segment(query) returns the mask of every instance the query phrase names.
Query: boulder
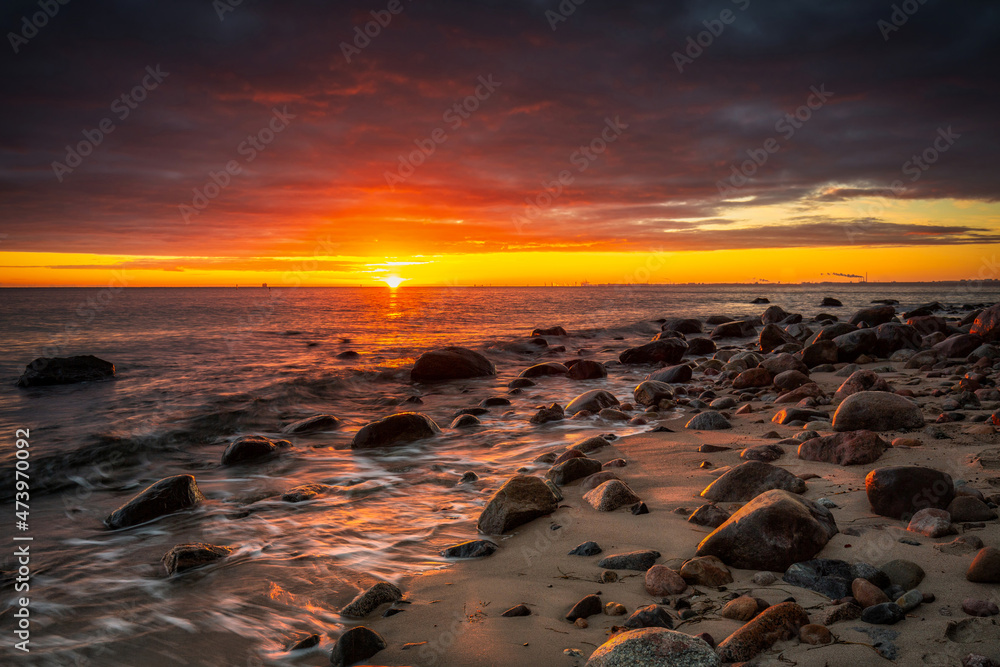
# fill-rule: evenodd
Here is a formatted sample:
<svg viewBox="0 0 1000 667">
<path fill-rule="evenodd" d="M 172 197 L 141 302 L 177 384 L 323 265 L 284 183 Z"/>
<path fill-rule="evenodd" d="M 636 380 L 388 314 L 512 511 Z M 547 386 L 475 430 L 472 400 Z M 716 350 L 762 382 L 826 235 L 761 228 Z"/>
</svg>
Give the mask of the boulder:
<svg viewBox="0 0 1000 667">
<path fill-rule="evenodd" d="M 887 442 L 871 431 L 861 430 L 808 439 L 799 446 L 798 455 L 800 459 L 832 463 L 843 466 L 869 464 L 879 459 L 890 446 Z"/>
<path fill-rule="evenodd" d="M 970 334 L 975 335 L 988 342 L 996 341 L 1000 341 L 1000 302 L 982 311 L 975 319 L 970 330 Z"/>
<path fill-rule="evenodd" d="M 646 592 L 650 595 L 658 598 L 682 593 L 688 586 L 679 573 L 663 565 L 654 565 L 646 571 L 644 579 L 644 584 Z"/>
<path fill-rule="evenodd" d="M 806 367 L 811 369 L 817 366 L 836 363 L 838 359 L 838 345 L 832 340 L 822 340 L 806 346 L 801 353 L 803 362 Z"/>
<path fill-rule="evenodd" d="M 614 479 L 602 483 L 592 490 L 584 494 L 583 499 L 589 503 L 593 508 L 599 511 L 611 511 L 640 502 L 640 498 L 621 480 Z"/>
<path fill-rule="evenodd" d="M 675 665 L 679 667 L 722 667 L 720 659 L 711 646 L 702 639 L 669 629 L 656 627 L 649 627 L 630 630 L 616 634 L 596 649 L 584 667 L 636 667 L 642 665 Z"/>
<path fill-rule="evenodd" d="M 543 480 L 537 477 L 524 475 L 515 475 L 506 482 L 488 500 L 478 519 L 477 526 L 480 533 L 498 535 L 538 518 L 553 513 L 557 507 L 557 499 Z"/>
<path fill-rule="evenodd" d="M 951 514 L 945 510 L 932 508 L 925 508 L 916 512 L 908 522 L 907 530 L 932 538 L 937 538 L 952 534 L 955 532 L 951 524 Z"/>
<path fill-rule="evenodd" d="M 717 325 L 709 336 L 713 339 L 730 338 L 744 338 L 756 336 L 756 329 L 751 322 L 739 320 Z"/>
<path fill-rule="evenodd" d="M 765 325 L 772 323 L 780 322 L 790 316 L 788 312 L 784 311 L 780 306 L 774 305 L 768 307 L 762 314 L 760 318 L 761 323 Z"/>
<path fill-rule="evenodd" d="M 940 317 L 932 315 L 922 315 L 908 318 L 906 324 L 911 327 L 921 336 L 937 332 L 945 334 L 949 334 L 949 328 L 944 319 Z"/>
<path fill-rule="evenodd" d="M 876 326 L 876 340 L 874 350 L 875 354 L 880 357 L 888 357 L 900 349 L 917 350 L 921 349 L 922 337 L 912 326 L 891 322 Z"/>
<path fill-rule="evenodd" d="M 975 557 L 969 567 L 966 574 L 966 578 L 969 582 L 996 584 L 1000 583 L 1000 549 L 992 547 L 987 547 L 980 550 Z"/>
<path fill-rule="evenodd" d="M 661 330 L 668 331 L 670 330 L 677 331 L 683 334 L 695 334 L 702 333 L 703 329 L 700 320 L 693 318 L 666 318 L 661 325 Z"/>
<path fill-rule="evenodd" d="M 599 389 L 595 389 L 582 393 L 575 398 L 566 406 L 565 411 L 570 414 L 574 414 L 582 410 L 587 410 L 595 413 L 605 408 L 620 405 L 618 399 L 613 395 L 607 391 Z"/>
<path fill-rule="evenodd" d="M 163 556 L 162 561 L 168 575 L 173 575 L 210 564 L 224 558 L 233 552 L 230 547 L 201 543 L 189 543 L 174 546 Z"/>
<path fill-rule="evenodd" d="M 762 493 L 746 504 L 727 521 L 705 538 L 698 546 L 697 556 L 713 555 L 729 565 L 737 568 L 784 572 L 792 564 L 809 559 L 816 555 L 838 531 L 834 518 L 827 508 L 783 490 L 776 489 Z"/>
<path fill-rule="evenodd" d="M 92 355 L 83 355 L 70 357 L 37 358 L 25 367 L 24 371 L 17 381 L 16 386 L 25 388 L 30 387 L 58 385 L 92 381 L 98 381 L 112 379 L 115 375 L 115 365 Z"/>
<path fill-rule="evenodd" d="M 667 612 L 661 607 L 655 604 L 651 604 L 646 606 L 638 608 L 623 622 L 623 626 L 628 629 L 649 628 L 664 628 L 671 629 L 673 626 L 673 621 Z"/>
<path fill-rule="evenodd" d="M 547 328 L 536 328 L 530 333 L 531 337 L 542 336 L 564 337 L 568 335 L 567 331 L 561 326 L 554 326 Z"/>
<path fill-rule="evenodd" d="M 707 411 L 698 414 L 685 424 L 685 428 L 693 430 L 721 430 L 733 428 L 727 419 L 721 413 L 714 411 Z"/>
<path fill-rule="evenodd" d="M 865 482 L 867 496 L 873 512 L 882 516 L 910 519 L 916 511 L 929 507 L 945 510 L 955 495 L 952 477 L 946 473 L 928 468 L 916 466 L 888 466 L 871 471 L 867 476 Z"/>
<path fill-rule="evenodd" d="M 657 405 L 663 399 L 669 399 L 673 398 L 672 389 L 668 383 L 658 381 L 646 380 L 637 385 L 633 392 L 633 398 L 637 404 L 645 406 Z"/>
<path fill-rule="evenodd" d="M 808 368 L 803 362 L 800 356 L 788 353 L 780 353 L 769 356 L 758 364 L 775 376 L 787 371 L 794 370 L 808 376 Z"/>
<path fill-rule="evenodd" d="M 581 360 L 569 367 L 568 377 L 576 380 L 599 379 L 607 377 L 607 370 L 604 365 L 595 361 L 585 359 Z"/>
<path fill-rule="evenodd" d="M 781 327 L 772 323 L 765 325 L 760 333 L 758 341 L 759 349 L 763 352 L 767 353 L 784 344 L 792 343 L 796 344 L 800 341 L 790 334 L 786 333 Z"/>
<path fill-rule="evenodd" d="M 417 359 L 411 371 L 411 379 L 415 382 L 425 383 L 450 380 L 492 376 L 496 376 L 496 369 L 493 363 L 480 353 L 465 348 L 452 346 L 425 352 Z"/>
<path fill-rule="evenodd" d="M 654 341 L 641 346 L 627 349 L 620 354 L 619 361 L 623 364 L 650 364 L 654 363 L 673 364 L 679 363 L 687 349 L 687 342 L 676 338 L 670 338 L 662 340 Z"/>
<path fill-rule="evenodd" d="M 817 398 L 825 396 L 822 388 L 815 382 L 810 382 L 797 388 L 780 395 L 775 399 L 774 403 L 797 403 L 808 398 Z"/>
<path fill-rule="evenodd" d="M 791 639 L 797 636 L 801 627 L 809 624 L 809 619 L 805 610 L 795 602 L 784 602 L 768 608 L 733 633 L 719 644 L 717 653 L 723 662 L 747 662 L 772 647 L 776 642 Z"/>
<path fill-rule="evenodd" d="M 842 307 L 842 302 L 835 298 L 829 297 L 824 297 L 819 307 Z"/>
<path fill-rule="evenodd" d="M 991 521 L 997 518 L 997 513 L 984 502 L 977 497 L 965 495 L 958 495 L 952 500 L 947 509 L 953 521 L 958 523 L 971 522 Z"/>
<path fill-rule="evenodd" d="M 834 400 L 841 401 L 853 394 L 863 391 L 872 391 L 891 392 L 891 389 L 884 379 L 872 370 L 863 369 L 853 372 L 840 386 L 834 394 Z"/>
<path fill-rule="evenodd" d="M 688 521 L 697 525 L 707 526 L 712 528 L 716 528 L 730 518 L 730 513 L 714 504 L 706 504 L 699 507 L 688 517 Z"/>
<path fill-rule="evenodd" d="M 637 551 L 608 555 L 599 562 L 599 567 L 606 569 L 612 569 L 616 570 L 620 569 L 644 572 L 650 569 L 661 555 L 660 553 L 654 550 L 637 550 Z"/>
<path fill-rule="evenodd" d="M 814 591 L 833 599 L 841 599 L 851 595 L 852 582 L 860 576 L 849 563 L 841 560 L 820 558 L 791 564 L 781 578 L 787 583 Z"/>
<path fill-rule="evenodd" d="M 402 593 L 398 587 L 388 582 L 380 581 L 359 594 L 340 611 L 341 616 L 360 619 L 369 615 L 383 604 L 396 602 L 402 599 Z"/>
<path fill-rule="evenodd" d="M 447 558 L 478 558 L 487 557 L 495 553 L 498 548 L 496 544 L 487 540 L 470 540 L 447 548 L 439 552 L 441 556 Z"/>
<path fill-rule="evenodd" d="M 402 412 L 393 414 L 365 425 L 352 438 L 351 449 L 365 449 L 383 447 L 407 443 L 422 439 L 431 437 L 441 432 L 440 428 L 432 419 L 421 413 L 409 412 Z"/>
<path fill-rule="evenodd" d="M 364 626 L 356 626 L 343 633 L 337 640 L 331 652 L 330 661 L 332 667 L 346 667 L 365 661 L 387 647 L 383 638 L 376 632 Z"/>
<path fill-rule="evenodd" d="M 714 556 L 705 556 L 690 559 L 683 563 L 679 573 L 689 584 L 714 587 L 721 587 L 734 581 L 732 573 L 720 559 Z"/>
<path fill-rule="evenodd" d="M 773 377 L 767 369 L 760 367 L 756 367 L 747 370 L 739 374 L 733 381 L 733 389 L 745 389 L 769 386 L 773 382 Z"/>
<path fill-rule="evenodd" d="M 776 388 L 785 392 L 793 390 L 810 382 L 809 376 L 797 370 L 788 370 L 778 374 L 774 378 L 773 383 Z"/>
<path fill-rule="evenodd" d="M 646 376 L 646 381 L 653 381 L 665 383 L 685 383 L 692 379 L 692 368 L 684 363 L 666 367 L 653 372 Z"/>
<path fill-rule="evenodd" d="M 849 396 L 838 406 L 833 418 L 833 427 L 835 431 L 847 431 L 862 430 L 881 431 L 923 428 L 924 418 L 918 405 L 906 398 L 895 394 L 881 391 L 862 391 Z"/>
<path fill-rule="evenodd" d="M 282 432 L 288 434 L 304 434 L 335 430 L 339 428 L 341 424 L 341 420 L 333 415 L 320 414 L 298 420 L 287 425 L 282 428 Z"/>
<path fill-rule="evenodd" d="M 877 334 L 875 329 L 859 329 L 854 331 L 838 336 L 832 340 L 836 343 L 838 349 L 837 360 L 840 362 L 853 362 L 861 356 L 874 352 L 877 340 Z"/>
<path fill-rule="evenodd" d="M 601 472 L 602 468 L 602 462 L 585 457 L 576 457 L 570 458 L 551 467 L 546 473 L 546 478 L 552 480 L 552 482 L 558 486 L 564 486 L 576 480 Z"/>
<path fill-rule="evenodd" d="M 142 524 L 172 513 L 192 508 L 205 499 L 198 487 L 195 478 L 190 475 L 178 475 L 162 479 L 143 490 L 113 512 L 103 521 L 110 529 L 119 529 Z"/>
<path fill-rule="evenodd" d="M 874 327 L 892 320 L 895 315 L 895 308 L 887 305 L 867 308 L 862 309 L 854 313 L 849 320 L 849 324 L 856 325 L 865 323 L 870 327 Z"/>
<path fill-rule="evenodd" d="M 234 465 L 263 460 L 276 456 L 282 450 L 290 447 L 291 443 L 285 440 L 274 441 L 266 437 L 255 435 L 249 435 L 237 438 L 227 446 L 223 453 L 221 461 L 222 465 Z"/>
<path fill-rule="evenodd" d="M 701 356 L 714 354 L 717 349 L 716 343 L 709 338 L 703 337 L 694 337 L 687 341 L 688 347 L 686 354 L 688 355 Z"/>
<path fill-rule="evenodd" d="M 702 497 L 715 502 L 742 502 L 751 500 L 765 492 L 778 489 L 798 494 L 803 493 L 806 488 L 805 482 L 782 468 L 758 461 L 748 461 L 732 468 L 713 482 L 700 493 Z"/>
<path fill-rule="evenodd" d="M 946 339 L 935 345 L 930 349 L 945 358 L 965 358 L 976 349 L 983 344 L 983 340 L 980 336 L 972 334 L 957 334 Z"/>
<path fill-rule="evenodd" d="M 565 365 L 555 362 L 546 362 L 544 363 L 536 364 L 522 371 L 519 375 L 520 378 L 531 378 L 549 376 L 567 375 L 569 370 Z"/>
</svg>

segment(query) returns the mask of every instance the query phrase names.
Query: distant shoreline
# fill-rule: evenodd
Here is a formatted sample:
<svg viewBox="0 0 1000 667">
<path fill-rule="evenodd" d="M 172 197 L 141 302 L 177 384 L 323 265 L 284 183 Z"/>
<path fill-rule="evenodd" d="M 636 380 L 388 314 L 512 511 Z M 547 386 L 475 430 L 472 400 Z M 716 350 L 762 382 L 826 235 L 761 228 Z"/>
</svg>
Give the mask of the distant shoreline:
<svg viewBox="0 0 1000 667">
<path fill-rule="evenodd" d="M 964 280 L 932 281 L 884 282 L 880 281 L 856 282 L 750 283 L 731 282 L 665 283 L 619 283 L 547 285 L 458 285 L 412 284 L 391 289 L 519 289 L 620 288 L 695 287 L 758 287 L 762 289 L 796 287 L 821 287 L 826 288 L 868 286 L 908 287 L 919 286 L 943 286 L 986 285 L 1000 287 L 1000 279 L 986 279 L 982 280 L 964 279 Z M 381 290 L 390 289 L 385 285 L 274 285 L 267 287 L 251 285 L 237 287 L 233 285 L 207 285 L 185 286 L 127 286 L 122 289 L 241 289 L 250 290 L 287 289 L 372 289 Z M 14 285 L 0 285 L 0 289 L 105 289 L 107 285 L 30 285 L 26 286 Z"/>
</svg>

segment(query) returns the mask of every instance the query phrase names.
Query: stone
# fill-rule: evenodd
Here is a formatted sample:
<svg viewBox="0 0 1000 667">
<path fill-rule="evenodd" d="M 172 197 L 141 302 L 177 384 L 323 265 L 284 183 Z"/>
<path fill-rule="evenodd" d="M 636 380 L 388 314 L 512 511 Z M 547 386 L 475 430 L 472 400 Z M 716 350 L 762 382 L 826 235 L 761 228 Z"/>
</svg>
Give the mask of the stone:
<svg viewBox="0 0 1000 667">
<path fill-rule="evenodd" d="M 755 573 L 752 579 L 753 583 L 762 586 L 768 586 L 776 582 L 777 578 L 773 573 L 765 571 Z"/>
<path fill-rule="evenodd" d="M 399 588 L 388 582 L 382 581 L 373 585 L 366 590 L 358 594 L 350 603 L 340 610 L 341 616 L 356 618 L 364 618 L 372 613 L 383 604 L 397 602 L 402 599 L 402 593 Z"/>
<path fill-rule="evenodd" d="M 551 480 L 558 486 L 564 486 L 576 480 L 598 473 L 602 470 L 602 462 L 582 456 L 571 458 L 553 466 L 546 472 L 546 478 Z"/>
<path fill-rule="evenodd" d="M 688 349 L 685 355 L 698 356 L 705 356 L 713 354 L 718 350 L 715 342 L 709 338 L 703 337 L 695 337 L 688 340 Z"/>
<path fill-rule="evenodd" d="M 838 347 L 837 358 L 839 362 L 850 362 L 857 361 L 861 363 L 861 357 L 872 353 L 877 343 L 877 332 L 873 329 L 859 329 L 833 338 Z"/>
<path fill-rule="evenodd" d="M 946 339 L 932 346 L 931 350 L 937 353 L 942 357 L 951 359 L 958 358 L 964 358 L 980 346 L 984 341 L 980 336 L 971 334 L 957 334 Z"/>
<path fill-rule="evenodd" d="M 1000 340 L 1000 303 L 999 303 L 983 310 L 975 319 L 970 330 L 970 334 L 978 336 L 984 340 L 990 342 Z"/>
<path fill-rule="evenodd" d="M 952 520 L 958 523 L 971 522 L 991 521 L 997 518 L 997 513 L 993 510 L 983 501 L 973 496 L 965 495 L 957 495 L 948 506 L 948 513 L 950 513 Z"/>
<path fill-rule="evenodd" d="M 567 331 L 561 326 L 554 326 L 547 328 L 535 328 L 530 335 L 531 337 L 544 336 L 563 337 L 568 336 Z"/>
<path fill-rule="evenodd" d="M 779 489 L 796 493 L 803 493 L 806 488 L 805 482 L 784 469 L 760 461 L 749 461 L 732 468 L 713 482 L 701 492 L 701 496 L 713 502 L 739 502 L 748 501 L 769 490 Z"/>
<path fill-rule="evenodd" d="M 775 387 L 784 392 L 790 391 L 809 383 L 810 381 L 809 376 L 795 369 L 782 372 L 775 376 L 773 382 Z"/>
<path fill-rule="evenodd" d="M 685 334 L 695 334 L 702 333 L 703 329 L 701 321 L 694 318 L 675 318 L 666 318 L 661 325 L 661 330 L 668 331 L 673 330 Z"/>
<path fill-rule="evenodd" d="M 805 399 L 819 398 L 824 397 L 824 392 L 816 382 L 811 382 L 780 395 L 773 402 L 777 404 L 790 403 L 799 403 Z"/>
<path fill-rule="evenodd" d="M 813 438 L 805 441 L 798 447 L 798 458 L 805 460 L 818 461 L 837 464 L 842 466 L 870 464 L 878 460 L 891 445 L 875 433 L 867 430 L 859 430 Z"/>
<path fill-rule="evenodd" d="M 318 483 L 299 485 L 290 489 L 281 496 L 282 501 L 293 503 L 308 501 L 320 496 L 328 494 L 335 490 L 334 486 Z"/>
<path fill-rule="evenodd" d="M 581 492 L 585 493 L 596 488 L 607 481 L 620 479 L 616 473 L 606 470 L 601 471 L 590 475 L 583 479 L 580 485 Z M 606 468 L 606 464 L 602 464 L 602 469 Z"/>
<path fill-rule="evenodd" d="M 447 548 L 439 552 L 441 556 L 447 558 L 480 558 L 489 556 L 496 552 L 498 548 L 496 544 L 487 540 L 470 540 Z"/>
<path fill-rule="evenodd" d="M 874 327 L 892 320 L 895 315 L 895 308 L 887 305 L 861 309 L 855 312 L 851 317 L 848 322 L 853 325 L 858 325 L 865 322 L 869 327 Z"/>
<path fill-rule="evenodd" d="M 741 451 L 740 458 L 749 461 L 773 462 L 784 455 L 784 450 L 779 444 L 762 444 L 748 447 Z"/>
<path fill-rule="evenodd" d="M 987 617 L 997 615 L 1000 611 L 995 603 L 991 601 L 972 598 L 965 598 L 962 603 L 962 608 L 965 613 L 971 616 L 980 617 Z"/>
<path fill-rule="evenodd" d="M 897 623 L 905 618 L 905 613 L 900 606 L 893 602 L 886 602 L 884 603 L 875 605 L 863 610 L 861 616 L 861 620 L 867 623 L 879 625 L 889 625 Z"/>
<path fill-rule="evenodd" d="M 565 411 L 558 403 L 553 403 L 548 406 L 540 409 L 531 417 L 530 422 L 534 424 L 541 424 L 563 420 L 565 416 Z"/>
<path fill-rule="evenodd" d="M 660 557 L 660 553 L 653 550 L 638 550 L 636 551 L 610 555 L 602 559 L 599 563 L 599 567 L 606 569 L 617 570 L 630 570 L 644 572 L 650 569 L 654 565 L 656 560 Z"/>
<path fill-rule="evenodd" d="M 193 508 L 206 498 L 198 488 L 195 478 L 190 475 L 178 475 L 162 479 L 146 488 L 114 511 L 103 522 L 111 529 L 125 528 L 145 523 L 169 514 Z"/>
<path fill-rule="evenodd" d="M 915 512 L 928 507 L 940 509 L 946 509 L 955 496 L 952 478 L 946 473 L 932 469 L 918 466 L 890 466 L 873 470 L 866 476 L 865 483 L 866 493 L 873 512 L 882 516 L 910 519 Z"/>
<path fill-rule="evenodd" d="M 683 564 L 679 573 L 689 584 L 716 587 L 723 586 L 734 581 L 731 572 L 722 560 L 714 556 L 705 556 L 690 559 Z"/>
<path fill-rule="evenodd" d="M 966 574 L 966 579 L 971 582 L 978 583 L 989 583 L 993 584 L 1000 583 L 1000 549 L 992 547 L 987 547 L 980 550 L 971 563 Z"/>
<path fill-rule="evenodd" d="M 823 620 L 823 625 L 828 626 L 843 621 L 855 620 L 860 618 L 862 611 L 861 607 L 853 602 L 847 602 L 827 608 Z"/>
<path fill-rule="evenodd" d="M 730 513 L 723 509 L 713 504 L 706 504 L 699 507 L 688 517 L 688 521 L 695 524 L 715 528 L 719 526 L 730 518 Z"/>
<path fill-rule="evenodd" d="M 589 541 L 579 545 L 569 552 L 568 555 L 587 556 L 593 556 L 602 553 L 602 549 L 595 541 Z"/>
<path fill-rule="evenodd" d="M 672 389 L 668 383 L 658 381 L 646 380 L 637 385 L 633 392 L 633 398 L 637 404 L 645 406 L 653 406 L 658 405 L 661 400 L 674 398 Z"/>
<path fill-rule="evenodd" d="M 803 626 L 799 630 L 799 638 L 804 643 L 812 645 L 824 645 L 833 642 L 833 637 L 830 631 L 822 625 L 816 624 L 808 624 Z"/>
<path fill-rule="evenodd" d="M 454 418 L 449 427 L 452 429 L 470 428 L 480 426 L 482 422 L 478 417 L 470 414 L 463 414 Z"/>
<path fill-rule="evenodd" d="M 834 394 L 834 400 L 841 401 L 851 395 L 863 391 L 874 391 L 889 392 L 891 389 L 884 379 L 872 370 L 862 369 L 854 372 L 843 382 Z"/>
<path fill-rule="evenodd" d="M 343 633 L 337 640 L 331 652 L 330 661 L 332 667 L 346 667 L 365 661 L 387 647 L 383 638 L 376 632 L 364 626 L 356 626 Z"/>
<path fill-rule="evenodd" d="M 555 362 L 543 362 L 545 363 L 536 364 L 522 371 L 519 375 L 520 378 L 531 378 L 564 375 L 568 374 L 569 370 L 565 365 Z"/>
<path fill-rule="evenodd" d="M 24 371 L 17 381 L 16 386 L 24 388 L 70 384 L 84 382 L 110 380 L 115 376 L 115 365 L 92 355 L 82 355 L 70 357 L 37 358 L 27 365 Z"/>
<path fill-rule="evenodd" d="M 912 352 L 920 349 L 922 344 L 921 335 L 914 327 L 892 322 L 876 326 L 876 340 L 874 348 L 874 352 L 877 356 L 886 358 L 902 350 Z"/>
<path fill-rule="evenodd" d="M 607 377 L 607 368 L 602 364 L 592 360 L 583 359 L 570 366 L 567 374 L 569 378 L 577 380 L 599 379 Z"/>
<path fill-rule="evenodd" d="M 282 432 L 288 434 L 301 434 L 312 433 L 336 430 L 341 426 L 341 419 L 331 415 L 321 414 L 309 417 L 290 423 L 282 428 Z"/>
<path fill-rule="evenodd" d="M 916 512 L 908 522 L 907 530 L 932 538 L 938 538 L 955 533 L 951 523 L 951 515 L 945 510 L 930 508 L 925 508 Z"/>
<path fill-rule="evenodd" d="M 781 579 L 787 583 L 814 591 L 833 599 L 844 599 L 852 594 L 852 582 L 857 578 L 859 573 L 854 571 L 851 565 L 841 560 L 821 558 L 790 564 Z"/>
<path fill-rule="evenodd" d="M 885 603 L 890 601 L 884 592 L 879 588 L 867 580 L 862 578 L 857 578 L 852 583 L 852 594 L 856 601 L 864 609 L 879 604 Z"/>
<path fill-rule="evenodd" d="M 903 559 L 897 559 L 884 564 L 879 568 L 890 580 L 893 585 L 900 586 L 904 591 L 916 588 L 924 578 L 925 574 L 923 569 L 914 562 Z"/>
<path fill-rule="evenodd" d="M 808 377 L 809 370 L 799 355 L 787 353 L 778 353 L 769 356 L 759 363 L 760 367 L 764 368 L 774 376 L 790 371 L 796 371 Z"/>
<path fill-rule="evenodd" d="M 566 406 L 565 411 L 571 414 L 574 414 L 582 410 L 586 410 L 597 413 L 604 408 L 621 405 L 617 398 L 607 391 L 599 389 L 595 389 L 583 393 L 576 397 Z"/>
<path fill-rule="evenodd" d="M 731 424 L 721 413 L 714 411 L 707 411 L 698 414 L 685 424 L 685 428 L 693 430 L 722 430 L 732 428 Z"/>
<path fill-rule="evenodd" d="M 830 339 L 818 340 L 814 343 L 806 346 L 801 353 L 803 362 L 807 368 L 812 369 L 818 366 L 829 364 L 835 364 L 838 359 L 838 347 L 836 343 Z"/>
<path fill-rule="evenodd" d="M 488 500 L 478 519 L 477 527 L 480 533 L 498 535 L 538 518 L 553 513 L 557 507 L 557 500 L 543 480 L 537 477 L 524 475 L 515 475 L 506 482 Z"/>
<path fill-rule="evenodd" d="M 354 436 L 351 445 L 351 449 L 363 449 L 376 448 L 403 444 L 430 437 L 442 432 L 437 424 L 430 418 L 420 413 L 410 412 L 402 412 L 393 414 L 365 425 Z"/>
<path fill-rule="evenodd" d="M 733 633 L 719 644 L 717 653 L 723 662 L 741 662 L 748 661 L 767 650 L 777 642 L 787 640 L 797 636 L 801 627 L 809 624 L 808 615 L 801 606 L 793 602 L 784 602 L 768 608 Z"/>
<path fill-rule="evenodd" d="M 573 622 L 579 619 L 584 619 L 588 617 L 602 613 L 603 605 L 601 599 L 598 595 L 591 594 L 586 596 L 576 603 L 570 611 L 565 617 L 568 621 Z"/>
<path fill-rule="evenodd" d="M 641 346 L 627 349 L 619 355 L 619 361 L 623 364 L 650 364 L 654 363 L 675 364 L 680 362 L 688 347 L 686 342 L 677 338 L 668 338 L 651 342 Z"/>
<path fill-rule="evenodd" d="M 653 597 L 664 597 L 681 593 L 687 588 L 687 584 L 681 576 L 675 571 L 663 565 L 654 565 L 646 571 L 644 582 L 646 592 Z"/>
<path fill-rule="evenodd" d="M 657 627 L 671 629 L 673 628 L 673 621 L 667 612 L 661 607 L 655 604 L 651 604 L 646 606 L 638 608 L 624 621 L 623 626 L 628 629 L 649 628 Z"/>
<path fill-rule="evenodd" d="M 620 603 L 612 602 L 605 603 L 604 611 L 605 615 L 612 616 L 626 615 L 627 611 L 626 607 Z"/>
<path fill-rule="evenodd" d="M 752 620 L 758 613 L 758 605 L 755 599 L 745 595 L 736 598 L 726 603 L 718 614 L 724 618 L 746 622 Z"/>
<path fill-rule="evenodd" d="M 721 667 L 720 659 L 704 640 L 679 632 L 664 628 L 640 628 L 616 634 L 596 649 L 584 667 L 638 667 L 642 665 L 673 665 L 679 667 Z"/>
<path fill-rule="evenodd" d="M 898 598 L 895 602 L 903 609 L 904 613 L 911 611 L 924 602 L 924 596 L 922 592 L 916 589 L 911 589 Z"/>
<path fill-rule="evenodd" d="M 522 617 L 531 615 L 531 611 L 525 604 L 518 604 L 501 613 L 501 617 Z"/>
<path fill-rule="evenodd" d="M 613 511 L 622 507 L 634 504 L 642 500 L 622 481 L 615 479 L 604 482 L 592 490 L 583 495 L 583 499 L 589 503 L 593 508 L 599 511 Z"/>
<path fill-rule="evenodd" d="M 732 338 L 748 338 L 756 335 L 756 328 L 749 322 L 738 320 L 716 325 L 710 335 L 711 339 Z"/>
<path fill-rule="evenodd" d="M 460 347 L 445 347 L 420 354 L 411 371 L 411 379 L 415 382 L 425 383 L 468 378 L 496 376 L 496 367 L 484 356 L 474 351 Z"/>
<path fill-rule="evenodd" d="M 767 369 L 758 367 L 747 370 L 739 374 L 733 381 L 733 389 L 743 389 L 769 386 L 773 382 L 773 377 Z"/>
<path fill-rule="evenodd" d="M 232 553 L 232 549 L 228 547 L 203 543 L 189 543 L 174 546 L 162 557 L 162 562 L 168 575 L 173 575 L 204 566 L 222 559 Z"/>
<path fill-rule="evenodd" d="M 833 418 L 833 427 L 835 431 L 849 431 L 860 430 L 881 431 L 923 428 L 924 418 L 919 406 L 906 398 L 892 393 L 877 391 L 862 391 L 849 396 L 838 406 Z"/>
<path fill-rule="evenodd" d="M 241 436 L 229 444 L 224 451 L 221 461 L 222 465 L 235 465 L 257 461 L 262 461 L 277 455 L 283 449 L 292 445 L 287 441 L 274 441 L 266 437 L 255 435 Z"/>
<path fill-rule="evenodd" d="M 685 364 L 679 364 L 666 367 L 653 372 L 646 376 L 646 381 L 653 381 L 671 384 L 676 384 L 688 382 L 692 379 L 693 375 L 691 367 Z"/>
<path fill-rule="evenodd" d="M 838 531 L 834 518 L 828 509 L 783 490 L 776 489 L 762 493 L 742 507 L 726 522 L 701 541 L 697 550 L 697 556 L 714 555 L 732 567 L 783 572 L 792 564 L 809 559 L 816 555 Z"/>
<path fill-rule="evenodd" d="M 776 348 L 788 343 L 798 343 L 799 341 L 793 336 L 785 331 L 779 326 L 773 323 L 766 323 L 760 333 L 758 341 L 758 346 L 761 352 L 770 353 Z"/>
<path fill-rule="evenodd" d="M 787 408 L 781 410 L 774 415 L 771 420 L 772 422 L 784 425 L 794 421 L 810 422 L 817 420 L 826 421 L 830 418 L 826 413 L 816 410 L 801 408 Z"/>
</svg>

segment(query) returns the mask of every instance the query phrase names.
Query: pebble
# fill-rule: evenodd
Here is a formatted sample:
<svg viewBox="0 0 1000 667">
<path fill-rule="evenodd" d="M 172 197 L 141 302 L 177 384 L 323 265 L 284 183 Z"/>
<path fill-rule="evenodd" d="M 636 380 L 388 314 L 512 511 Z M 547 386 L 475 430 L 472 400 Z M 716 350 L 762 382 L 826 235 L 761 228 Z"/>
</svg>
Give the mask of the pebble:
<svg viewBox="0 0 1000 667">
<path fill-rule="evenodd" d="M 962 603 L 962 608 L 965 613 L 971 616 L 982 617 L 994 616 L 1000 613 L 1000 609 L 996 604 L 991 601 L 971 598 L 965 598 Z"/>
<path fill-rule="evenodd" d="M 905 613 L 901 607 L 893 602 L 887 602 L 869 607 L 862 612 L 861 619 L 866 623 L 882 625 L 892 625 L 904 619 Z"/>
</svg>

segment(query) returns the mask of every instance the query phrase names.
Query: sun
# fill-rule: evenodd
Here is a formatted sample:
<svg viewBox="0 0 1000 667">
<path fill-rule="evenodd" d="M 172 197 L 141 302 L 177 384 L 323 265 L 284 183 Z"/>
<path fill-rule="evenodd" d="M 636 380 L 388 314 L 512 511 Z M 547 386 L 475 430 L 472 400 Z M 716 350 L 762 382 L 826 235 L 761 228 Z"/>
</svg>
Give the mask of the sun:
<svg viewBox="0 0 1000 667">
<path fill-rule="evenodd" d="M 406 279 L 395 276 L 387 276 L 379 279 L 387 284 L 390 288 L 394 289 L 398 287 Z"/>
</svg>

